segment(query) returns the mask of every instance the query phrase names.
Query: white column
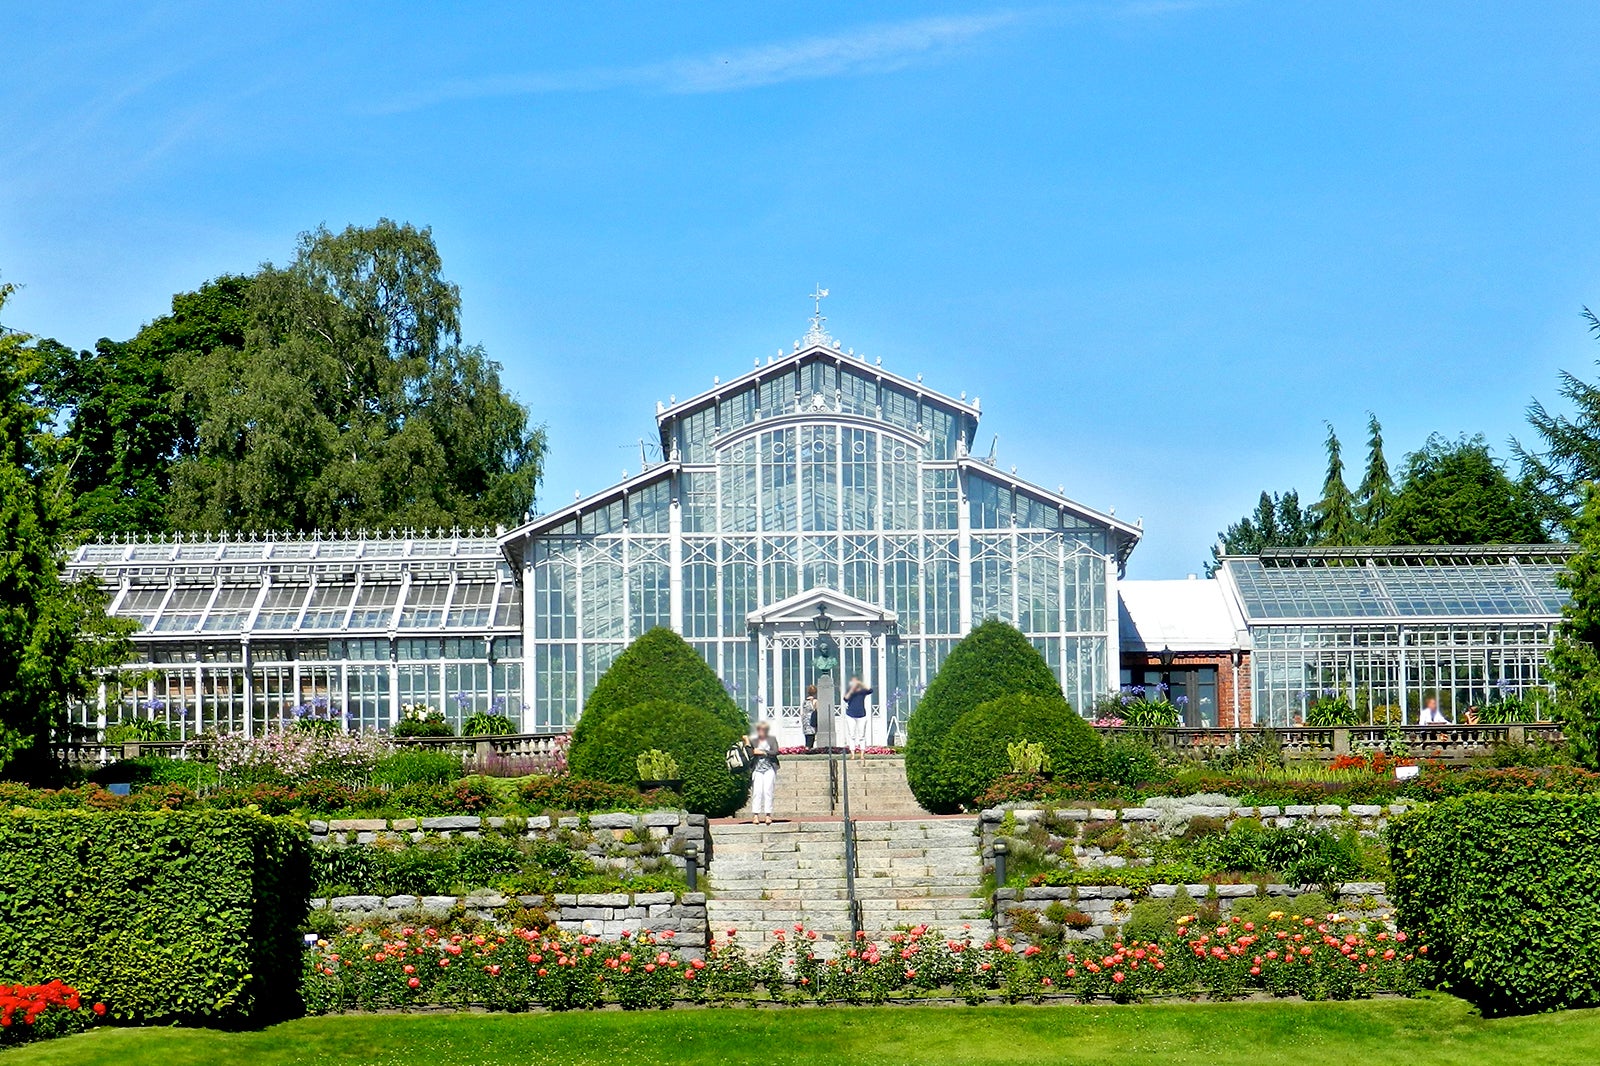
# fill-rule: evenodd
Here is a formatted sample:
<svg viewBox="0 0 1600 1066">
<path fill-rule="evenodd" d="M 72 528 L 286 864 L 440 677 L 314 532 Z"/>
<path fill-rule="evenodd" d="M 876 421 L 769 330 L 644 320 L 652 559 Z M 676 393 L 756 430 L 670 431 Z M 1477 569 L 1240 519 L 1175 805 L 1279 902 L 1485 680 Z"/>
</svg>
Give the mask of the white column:
<svg viewBox="0 0 1600 1066">
<path fill-rule="evenodd" d="M 683 532 L 680 502 L 676 496 L 671 501 L 669 512 L 669 616 L 671 628 L 682 635 L 684 628 L 683 613 Z"/>
<path fill-rule="evenodd" d="M 957 515 L 958 549 L 959 626 L 961 635 L 970 632 L 973 626 L 972 552 L 970 513 L 966 490 L 966 476 L 958 469 L 957 485 L 958 489 L 957 501 L 958 511 Z"/>
<path fill-rule="evenodd" d="M 1116 692 L 1120 685 L 1120 628 L 1119 624 L 1120 608 L 1118 585 L 1119 578 L 1115 550 L 1108 550 L 1104 563 L 1106 578 L 1107 663 L 1106 686 L 1108 692 Z M 1085 698 L 1094 699 L 1102 693 L 1087 693 Z M 1108 539 L 1108 549 L 1112 546 Z"/>
<path fill-rule="evenodd" d="M 772 690 L 769 685 L 769 662 L 772 652 L 772 639 L 770 631 L 764 627 L 759 636 L 758 683 L 757 706 L 756 711 L 758 719 L 770 719 L 769 709 Z"/>
<path fill-rule="evenodd" d="M 877 675 L 880 679 L 880 688 L 877 697 L 879 712 L 878 719 L 882 726 L 875 729 L 875 736 L 871 743 L 882 745 L 888 745 L 889 694 L 881 686 L 888 684 L 889 674 L 887 663 L 887 633 L 880 630 L 871 634 L 870 638 L 874 643 L 877 654 Z"/>
</svg>

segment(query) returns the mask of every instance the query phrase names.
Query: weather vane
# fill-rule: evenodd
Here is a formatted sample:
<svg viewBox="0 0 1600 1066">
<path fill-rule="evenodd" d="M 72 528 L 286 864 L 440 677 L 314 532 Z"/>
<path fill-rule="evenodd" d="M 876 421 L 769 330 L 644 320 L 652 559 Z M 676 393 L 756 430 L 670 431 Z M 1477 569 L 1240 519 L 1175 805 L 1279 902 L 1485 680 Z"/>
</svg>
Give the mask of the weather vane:
<svg viewBox="0 0 1600 1066">
<path fill-rule="evenodd" d="M 814 314 L 811 319 L 810 335 L 814 337 L 827 336 L 822 324 L 827 320 L 821 313 L 821 301 L 829 295 L 829 290 L 820 286 L 820 283 L 810 295 L 814 302 Z"/>
</svg>

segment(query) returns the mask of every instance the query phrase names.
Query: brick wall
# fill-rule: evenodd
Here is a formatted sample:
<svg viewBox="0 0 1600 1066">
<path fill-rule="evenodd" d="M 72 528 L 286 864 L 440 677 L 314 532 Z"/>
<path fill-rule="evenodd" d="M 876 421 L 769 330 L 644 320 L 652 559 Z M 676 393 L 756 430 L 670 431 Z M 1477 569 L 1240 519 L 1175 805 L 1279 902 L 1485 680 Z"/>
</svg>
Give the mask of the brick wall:
<svg viewBox="0 0 1600 1066">
<path fill-rule="evenodd" d="M 1172 658 L 1171 668 L 1210 666 L 1216 668 L 1218 683 L 1218 727 L 1223 728 L 1243 728 L 1252 725 L 1250 670 L 1250 657 L 1248 651 L 1240 652 L 1240 662 L 1237 670 L 1238 714 L 1235 718 L 1235 672 L 1231 651 L 1174 652 Z M 1159 653 L 1139 651 L 1124 651 L 1121 657 L 1121 668 L 1134 671 L 1136 675 L 1147 670 L 1162 670 L 1163 666 Z"/>
</svg>

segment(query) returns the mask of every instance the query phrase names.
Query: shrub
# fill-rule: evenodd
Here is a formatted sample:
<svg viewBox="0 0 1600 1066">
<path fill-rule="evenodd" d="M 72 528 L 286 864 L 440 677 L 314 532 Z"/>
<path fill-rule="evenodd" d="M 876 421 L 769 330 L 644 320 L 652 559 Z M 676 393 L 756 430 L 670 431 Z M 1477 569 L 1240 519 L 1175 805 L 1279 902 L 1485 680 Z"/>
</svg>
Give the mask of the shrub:
<svg viewBox="0 0 1600 1066">
<path fill-rule="evenodd" d="M 931 811 L 951 811 L 958 801 L 941 790 L 939 768 L 945 736 L 961 716 L 981 704 L 1003 696 L 1018 694 L 1062 698 L 1059 682 L 1044 659 L 1020 631 L 1002 621 L 989 620 L 976 627 L 952 649 L 908 719 L 905 753 L 907 780 L 919 803 Z"/>
<path fill-rule="evenodd" d="M 574 748 L 592 734 L 607 717 L 650 700 L 689 705 L 709 714 L 742 733 L 748 729 L 750 721 L 703 658 L 676 632 L 659 626 L 638 637 L 613 661 L 584 702 L 583 712 L 573 735 Z"/>
<path fill-rule="evenodd" d="M 423 704 L 411 704 L 401 708 L 400 718 L 393 729 L 394 735 L 401 738 L 416 737 L 446 737 L 453 736 L 454 732 L 449 722 L 441 711 Z"/>
<path fill-rule="evenodd" d="M 731 815 L 743 804 L 749 780 L 728 770 L 724 752 L 741 734 L 741 730 L 708 712 L 689 705 L 655 699 L 610 715 L 586 737 L 581 732 L 574 738 L 570 758 L 573 773 L 623 786 L 638 781 L 638 755 L 655 748 L 675 758 L 683 784 L 682 797 L 686 809 L 716 817 Z"/>
<path fill-rule="evenodd" d="M 518 727 L 508 716 L 499 713 L 477 712 L 466 718 L 462 725 L 461 735 L 465 737 L 478 736 L 503 736 L 518 733 Z"/>
<path fill-rule="evenodd" d="M 1092 727 L 1061 698 L 1016 694 L 991 700 L 964 714 L 949 731 L 943 743 L 937 788 L 939 796 L 948 804 L 970 805 L 1011 770 L 1008 748 L 1015 743 L 1025 741 L 1041 745 L 1057 780 L 1067 782 L 1095 780 L 1100 776 L 1103 760 L 1100 740 Z"/>
<path fill-rule="evenodd" d="M 274 1019 L 292 1012 L 301 951 L 297 928 L 307 913 L 310 841 L 304 825 L 247 812 L 116 812 L 0 813 L 0 983 L 60 979 L 79 989 L 84 997 L 105 1002 L 112 1018 L 142 1021 L 244 1022 Z"/>
<path fill-rule="evenodd" d="M 459 777 L 462 771 L 462 760 L 455 754 L 419 748 L 401 748 L 379 760 L 372 773 L 372 783 L 378 787 L 397 788 L 416 783 L 433 784 L 445 784 Z"/>
<path fill-rule="evenodd" d="M 1144 736 L 1138 734 L 1108 740 L 1104 744 L 1104 778 L 1119 785 L 1134 785 L 1170 779 L 1171 774 L 1166 768 L 1160 754 Z"/>
<path fill-rule="evenodd" d="M 1439 973 L 1449 989 L 1474 1001 L 1487 1012 L 1531 1011 L 1600 1005 L 1600 796 L 1541 796 L 1473 795 L 1447 800 L 1408 813 L 1389 827 L 1393 895 L 1402 927 L 1414 928 L 1432 948 Z"/>
<path fill-rule="evenodd" d="M 107 727 L 105 731 L 105 744 L 120 744 L 130 742 L 150 742 L 171 741 L 179 739 L 177 730 L 167 724 L 150 718 L 134 717 L 125 717 L 120 721 Z"/>
<path fill-rule="evenodd" d="M 53 980 L 42 984 L 32 985 L 0 985 L 0 1047 L 82 1031 L 96 1023 L 106 1012 L 104 1003 L 85 1003 L 78 990 L 58 980 Z"/>
<path fill-rule="evenodd" d="M 636 788 L 608 782 L 568 776 L 542 776 L 529 779 L 520 786 L 519 797 L 522 804 L 528 809 L 535 812 L 549 810 L 577 812 L 607 810 L 640 805 L 641 798 Z"/>
</svg>

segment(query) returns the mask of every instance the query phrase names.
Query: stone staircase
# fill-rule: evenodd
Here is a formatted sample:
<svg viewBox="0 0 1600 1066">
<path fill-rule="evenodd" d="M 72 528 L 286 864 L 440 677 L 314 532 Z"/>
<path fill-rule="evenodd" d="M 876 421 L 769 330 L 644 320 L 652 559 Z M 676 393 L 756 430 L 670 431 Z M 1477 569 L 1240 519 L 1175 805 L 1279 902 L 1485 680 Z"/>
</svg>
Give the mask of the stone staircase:
<svg viewBox="0 0 1600 1066">
<path fill-rule="evenodd" d="M 845 866 L 845 832 L 840 820 L 786 821 L 769 826 L 713 824 L 707 916 L 713 936 L 720 942 L 731 928 L 748 951 L 760 951 L 773 942 L 773 930 L 791 930 L 796 922 L 816 931 L 825 955 L 850 938 L 850 913 Z M 902 928 L 924 924 L 947 935 L 960 936 L 969 922 L 979 937 L 987 936 L 989 923 L 981 914 L 985 902 L 975 896 L 981 887 L 982 868 L 971 819 L 939 819 L 924 817 L 856 821 L 857 859 L 856 894 L 861 906 L 862 928 L 877 939 Z"/>
<path fill-rule="evenodd" d="M 866 756 L 864 761 L 851 761 L 847 769 L 852 817 L 873 818 L 902 816 L 923 817 L 925 813 L 912 794 L 906 781 L 903 757 L 898 755 Z M 830 784 L 829 757 L 824 755 L 792 755 L 782 757 L 775 797 L 775 816 L 781 818 L 839 817 L 839 812 L 829 807 Z M 738 814 L 741 819 L 750 817 L 748 806 Z"/>
</svg>

